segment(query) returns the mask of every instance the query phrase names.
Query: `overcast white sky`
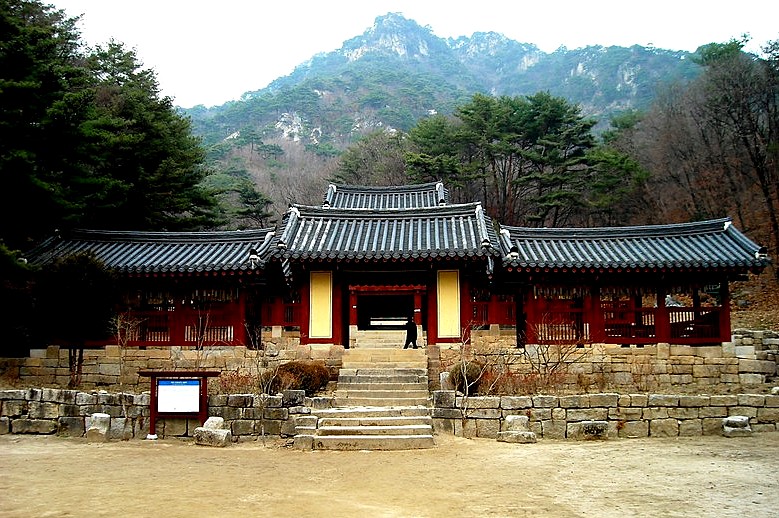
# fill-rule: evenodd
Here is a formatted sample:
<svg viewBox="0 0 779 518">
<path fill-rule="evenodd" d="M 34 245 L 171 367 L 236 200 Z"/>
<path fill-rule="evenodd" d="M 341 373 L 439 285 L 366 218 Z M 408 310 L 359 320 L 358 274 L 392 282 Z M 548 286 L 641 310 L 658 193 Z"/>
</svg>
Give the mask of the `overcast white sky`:
<svg viewBox="0 0 779 518">
<path fill-rule="evenodd" d="M 201 103 L 211 107 L 239 97 L 245 92 L 260 89 L 316 54 L 336 50 L 346 40 L 363 33 L 381 15 L 396 11 L 443 37 L 471 36 L 474 32 L 496 31 L 520 42 L 533 43 L 549 53 L 563 45 L 572 49 L 592 44 L 629 46 L 635 44 L 690 51 L 705 43 L 724 42 L 748 32 L 753 40 L 748 49 L 756 52 L 766 41 L 779 39 L 779 0 L 589 0 L 434 0 L 174 0 L 48 0 L 71 16 L 83 15 L 80 27 L 83 39 L 91 45 L 115 39 L 136 50 L 141 62 L 155 70 L 164 95 L 172 96 L 176 104 L 187 108 Z"/>
</svg>

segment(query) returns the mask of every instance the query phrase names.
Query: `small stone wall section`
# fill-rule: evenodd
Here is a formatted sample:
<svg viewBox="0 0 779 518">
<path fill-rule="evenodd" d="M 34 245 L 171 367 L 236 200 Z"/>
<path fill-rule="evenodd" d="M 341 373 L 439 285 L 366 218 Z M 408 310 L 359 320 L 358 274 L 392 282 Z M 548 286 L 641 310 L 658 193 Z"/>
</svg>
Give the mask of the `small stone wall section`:
<svg viewBox="0 0 779 518">
<path fill-rule="evenodd" d="M 753 432 L 776 431 L 779 420 L 779 395 L 749 394 L 704 395 L 642 394 L 627 394 L 607 393 L 576 395 L 497 396 L 469 397 L 458 396 L 455 391 L 434 391 L 432 414 L 435 432 L 445 432 L 466 437 L 497 438 L 508 416 L 528 416 L 530 430 L 540 438 L 561 439 L 581 437 L 582 423 L 592 421 L 607 421 L 609 437 L 660 437 L 722 435 L 722 418 L 739 415 L 748 417 Z"/>
<path fill-rule="evenodd" d="M 104 413 L 112 416 L 108 439 L 145 439 L 149 432 L 150 396 L 148 392 L 137 394 L 126 393 L 90 392 L 61 389 L 22 389 L 0 390 L 0 434 L 54 434 L 70 437 L 83 437 L 89 426 L 90 416 L 95 413 Z M 303 391 L 289 390 L 280 395 L 264 396 L 249 394 L 213 395 L 209 397 L 208 416 L 223 417 L 236 441 L 255 440 L 264 432 L 268 436 L 293 436 L 297 417 L 310 415 L 312 408 L 330 408 L 333 402 L 331 398 L 306 398 Z M 195 419 L 158 419 L 156 426 L 157 435 L 162 438 L 179 437 L 192 437 L 196 428 L 202 425 Z"/>
</svg>

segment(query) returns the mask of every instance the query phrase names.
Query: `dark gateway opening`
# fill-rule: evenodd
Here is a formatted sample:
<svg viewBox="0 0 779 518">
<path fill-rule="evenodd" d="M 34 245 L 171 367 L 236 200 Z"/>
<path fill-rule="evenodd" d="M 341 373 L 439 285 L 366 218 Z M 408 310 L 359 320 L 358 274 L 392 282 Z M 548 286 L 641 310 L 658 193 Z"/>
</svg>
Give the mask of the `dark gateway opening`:
<svg viewBox="0 0 779 518">
<path fill-rule="evenodd" d="M 402 329 L 409 316 L 413 316 L 414 306 L 414 298 L 412 294 L 401 295 L 372 294 L 368 295 L 359 295 L 357 308 L 358 330 Z"/>
</svg>

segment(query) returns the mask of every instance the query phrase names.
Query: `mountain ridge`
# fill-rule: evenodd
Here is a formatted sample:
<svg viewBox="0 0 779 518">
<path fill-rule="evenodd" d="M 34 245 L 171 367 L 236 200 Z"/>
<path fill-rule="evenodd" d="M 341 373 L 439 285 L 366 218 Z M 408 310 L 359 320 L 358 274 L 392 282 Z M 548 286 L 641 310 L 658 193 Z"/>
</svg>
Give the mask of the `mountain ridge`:
<svg viewBox="0 0 779 518">
<path fill-rule="evenodd" d="M 496 32 L 476 32 L 469 37 L 443 38 L 434 35 L 429 27 L 423 27 L 395 12 L 375 18 L 374 24 L 361 34 L 345 41 L 340 49 L 315 55 L 297 66 L 289 75 L 278 78 L 262 89 L 246 92 L 241 99 L 208 109 L 201 105 L 183 111 L 192 118 L 194 132 L 208 144 L 214 144 L 237 132 L 253 129 L 266 137 L 282 135 L 316 146 L 328 145 L 341 150 L 364 133 L 381 128 L 408 130 L 421 118 L 434 113 L 448 114 L 475 93 L 514 96 L 546 91 L 580 105 L 583 114 L 596 118 L 604 125 L 610 116 L 625 110 L 645 108 L 651 102 L 660 86 L 668 81 L 691 79 L 700 69 L 690 58 L 691 53 L 638 46 L 624 47 L 594 45 L 571 50 L 562 47 L 551 53 L 542 52 L 535 44 L 516 41 Z M 283 120 L 299 120 L 299 131 L 291 133 Z"/>
</svg>

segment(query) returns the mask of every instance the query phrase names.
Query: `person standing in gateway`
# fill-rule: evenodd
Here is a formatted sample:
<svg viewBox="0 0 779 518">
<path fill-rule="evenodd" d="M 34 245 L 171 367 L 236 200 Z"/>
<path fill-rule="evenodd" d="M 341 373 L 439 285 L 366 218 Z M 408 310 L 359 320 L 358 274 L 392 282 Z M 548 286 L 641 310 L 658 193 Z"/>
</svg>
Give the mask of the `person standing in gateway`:
<svg viewBox="0 0 779 518">
<path fill-rule="evenodd" d="M 405 343 L 403 349 L 407 349 L 411 344 L 415 350 L 418 348 L 417 343 L 417 327 L 413 319 L 410 315 L 405 325 L 406 333 L 406 338 Z"/>
</svg>

